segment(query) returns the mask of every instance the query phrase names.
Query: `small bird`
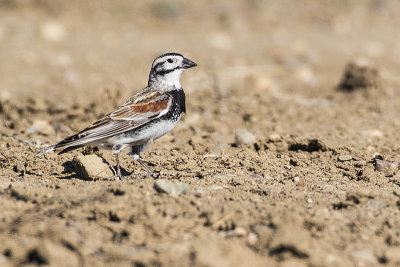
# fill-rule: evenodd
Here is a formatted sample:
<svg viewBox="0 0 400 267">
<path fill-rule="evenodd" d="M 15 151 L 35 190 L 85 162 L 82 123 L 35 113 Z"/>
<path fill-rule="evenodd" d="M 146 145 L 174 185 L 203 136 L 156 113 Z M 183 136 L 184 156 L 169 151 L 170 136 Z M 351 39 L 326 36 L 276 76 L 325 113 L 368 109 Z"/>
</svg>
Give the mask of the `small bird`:
<svg viewBox="0 0 400 267">
<path fill-rule="evenodd" d="M 144 150 L 148 143 L 161 137 L 170 131 L 180 119 L 182 112 L 186 112 L 185 99 L 185 94 L 180 83 L 180 77 L 185 69 L 197 66 L 197 64 L 177 53 L 166 53 L 156 58 L 152 64 L 147 87 L 141 90 L 113 111 L 78 133 L 38 152 L 37 155 L 61 149 L 60 154 L 88 145 L 92 145 L 111 150 L 115 156 L 117 171 L 117 175 L 121 180 L 126 178 L 122 176 L 118 157 L 120 152 L 127 147 L 130 147 L 130 155 L 141 164 L 142 164 L 150 174 L 151 171 L 140 158 L 140 153 Z"/>
</svg>

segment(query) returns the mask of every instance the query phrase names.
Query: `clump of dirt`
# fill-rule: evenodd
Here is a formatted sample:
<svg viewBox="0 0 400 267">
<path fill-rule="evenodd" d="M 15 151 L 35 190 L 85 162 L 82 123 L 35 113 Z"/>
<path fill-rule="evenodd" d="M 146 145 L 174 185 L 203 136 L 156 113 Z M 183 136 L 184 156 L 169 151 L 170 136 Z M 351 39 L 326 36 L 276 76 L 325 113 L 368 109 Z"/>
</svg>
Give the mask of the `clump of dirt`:
<svg viewBox="0 0 400 267">
<path fill-rule="evenodd" d="M 381 85 L 381 79 L 379 75 L 379 71 L 376 69 L 367 65 L 365 65 L 353 62 L 350 62 L 346 67 L 342 77 L 341 81 L 338 86 L 339 91 L 340 90 L 349 92 L 360 89 L 377 88 Z"/>
</svg>

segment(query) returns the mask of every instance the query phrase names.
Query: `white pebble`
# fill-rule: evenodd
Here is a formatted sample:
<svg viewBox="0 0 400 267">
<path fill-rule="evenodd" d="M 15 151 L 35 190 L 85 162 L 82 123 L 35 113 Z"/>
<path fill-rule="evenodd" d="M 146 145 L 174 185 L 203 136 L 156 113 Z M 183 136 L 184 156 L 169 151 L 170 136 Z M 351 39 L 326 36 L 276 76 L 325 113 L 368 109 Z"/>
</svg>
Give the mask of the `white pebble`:
<svg viewBox="0 0 400 267">
<path fill-rule="evenodd" d="M 249 233 L 247 239 L 247 241 L 249 245 L 253 245 L 257 242 L 258 238 L 256 234 L 254 233 Z"/>
<path fill-rule="evenodd" d="M 67 32 L 64 26 L 58 22 L 54 21 L 47 21 L 42 25 L 41 32 L 42 36 L 46 41 L 53 42 L 59 42 L 63 40 L 66 36 Z"/>
<path fill-rule="evenodd" d="M 247 129 L 240 128 L 236 130 L 235 138 L 237 144 L 252 144 L 256 143 L 256 139 L 253 134 L 246 130 Z"/>
</svg>

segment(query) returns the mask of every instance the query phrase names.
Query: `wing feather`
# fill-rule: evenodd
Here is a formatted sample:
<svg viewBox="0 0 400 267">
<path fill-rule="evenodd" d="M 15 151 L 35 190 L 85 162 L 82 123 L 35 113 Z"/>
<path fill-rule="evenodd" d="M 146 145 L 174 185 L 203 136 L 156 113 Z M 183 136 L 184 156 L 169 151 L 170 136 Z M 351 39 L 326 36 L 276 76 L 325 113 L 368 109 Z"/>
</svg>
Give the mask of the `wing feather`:
<svg viewBox="0 0 400 267">
<path fill-rule="evenodd" d="M 167 112 L 172 102 L 171 96 L 167 93 L 154 92 L 141 95 L 136 95 L 114 111 L 100 119 L 82 131 L 72 136 L 67 138 L 55 145 L 55 148 L 77 146 L 108 138 L 121 133 L 132 130 L 161 116 Z"/>
</svg>

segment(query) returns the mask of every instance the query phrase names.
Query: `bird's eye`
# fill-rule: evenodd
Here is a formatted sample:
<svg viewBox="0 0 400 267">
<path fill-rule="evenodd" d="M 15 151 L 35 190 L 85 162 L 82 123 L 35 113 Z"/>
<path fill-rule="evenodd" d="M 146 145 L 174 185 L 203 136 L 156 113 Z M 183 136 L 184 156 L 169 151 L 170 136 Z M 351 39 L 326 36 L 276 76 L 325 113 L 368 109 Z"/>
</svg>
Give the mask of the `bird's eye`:
<svg viewBox="0 0 400 267">
<path fill-rule="evenodd" d="M 166 61 L 169 63 L 173 63 L 173 58 L 172 60 L 171 58 Z"/>
</svg>

